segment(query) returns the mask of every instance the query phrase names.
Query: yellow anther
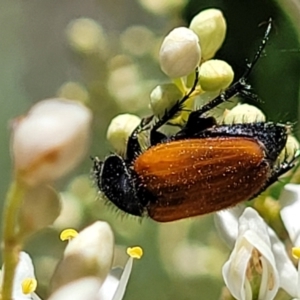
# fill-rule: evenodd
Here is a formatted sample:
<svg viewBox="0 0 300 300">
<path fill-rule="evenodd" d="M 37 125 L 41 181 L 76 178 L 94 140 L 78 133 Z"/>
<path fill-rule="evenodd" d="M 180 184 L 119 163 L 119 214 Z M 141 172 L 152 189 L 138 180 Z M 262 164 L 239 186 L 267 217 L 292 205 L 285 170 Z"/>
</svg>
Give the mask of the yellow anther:
<svg viewBox="0 0 300 300">
<path fill-rule="evenodd" d="M 66 229 L 62 231 L 60 235 L 60 239 L 63 241 L 70 240 L 77 236 L 78 234 L 78 232 L 74 229 L 68 228 L 70 229 Z"/>
<path fill-rule="evenodd" d="M 33 293 L 36 289 L 37 285 L 37 280 L 34 278 L 27 278 L 23 280 L 21 286 L 22 284 L 22 291 L 24 295 Z"/>
<path fill-rule="evenodd" d="M 292 250 L 292 254 L 294 258 L 299 259 L 300 257 L 300 247 L 293 247 Z"/>
<path fill-rule="evenodd" d="M 143 249 L 141 247 L 137 246 L 135 247 L 128 247 L 127 249 L 127 253 L 130 257 L 134 258 L 139 259 L 143 256 Z"/>
</svg>

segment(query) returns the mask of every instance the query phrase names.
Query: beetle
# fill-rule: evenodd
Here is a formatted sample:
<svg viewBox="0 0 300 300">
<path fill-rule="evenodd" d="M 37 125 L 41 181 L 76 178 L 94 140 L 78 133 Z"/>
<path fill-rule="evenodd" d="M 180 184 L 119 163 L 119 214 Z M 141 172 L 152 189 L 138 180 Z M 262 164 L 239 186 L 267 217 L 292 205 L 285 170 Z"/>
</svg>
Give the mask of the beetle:
<svg viewBox="0 0 300 300">
<path fill-rule="evenodd" d="M 293 168 L 296 154 L 292 160 L 276 163 L 279 155 L 286 145 L 289 127 L 283 124 L 268 122 L 261 122 L 234 124 L 228 125 L 218 124 L 214 118 L 206 115 L 210 110 L 237 95 L 255 98 L 247 81 L 249 75 L 260 56 L 267 42 L 271 28 L 270 22 L 257 52 L 241 78 L 211 101 L 196 110 L 191 112 L 185 125 L 175 134 L 167 136 L 160 132 L 159 128 L 165 124 L 181 111 L 183 103 L 190 97 L 198 82 L 198 70 L 196 70 L 195 81 L 191 90 L 159 119 L 152 125 L 153 116 L 142 119 L 141 123 L 128 138 L 126 153 L 123 157 L 117 154 L 111 154 L 102 161 L 97 157 L 94 158 L 93 174 L 100 191 L 105 195 L 107 199 L 124 212 L 138 217 L 147 216 L 158 222 L 167 222 L 205 214 L 231 207 L 243 201 L 251 199 L 258 195 L 277 180 L 281 175 Z M 143 152 L 138 141 L 139 134 L 147 129 L 149 133 L 150 146 Z"/>
</svg>

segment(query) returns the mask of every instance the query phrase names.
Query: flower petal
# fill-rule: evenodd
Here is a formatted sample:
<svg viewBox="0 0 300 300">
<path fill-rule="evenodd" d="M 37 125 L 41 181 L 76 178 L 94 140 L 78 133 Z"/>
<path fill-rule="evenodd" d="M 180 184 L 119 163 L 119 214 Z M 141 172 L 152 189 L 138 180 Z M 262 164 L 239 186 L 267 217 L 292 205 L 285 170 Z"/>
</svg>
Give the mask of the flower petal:
<svg viewBox="0 0 300 300">
<path fill-rule="evenodd" d="M 245 208 L 245 205 L 241 204 L 232 208 L 218 212 L 214 215 L 214 217 L 215 225 L 221 237 L 230 249 L 232 249 L 233 248 L 237 238 L 238 234 L 238 220 Z"/>
<path fill-rule="evenodd" d="M 101 286 L 102 282 L 102 281 L 95 277 L 86 277 L 79 279 L 69 283 L 61 287 L 56 291 L 52 294 L 48 300 L 81 300 L 85 299 L 92 300 L 97 300 L 97 294 Z"/>
<path fill-rule="evenodd" d="M 122 273 L 118 287 L 114 295 L 113 300 L 122 300 L 125 293 L 125 292 L 128 282 L 131 273 L 133 262 L 133 258 L 131 257 L 130 256 L 125 266 L 123 273 Z"/>
<path fill-rule="evenodd" d="M 300 204 L 300 185 L 294 184 L 287 184 L 284 188 L 282 192 L 279 200 L 282 207 L 280 214 L 286 228 L 288 232 L 293 245 L 299 247 L 300 245 L 300 224 L 299 220 Z"/>
<path fill-rule="evenodd" d="M 273 254 L 275 258 L 276 263 L 276 267 L 278 271 L 280 280 L 280 287 L 286 291 L 290 295 L 294 297 L 298 295 L 297 289 L 298 285 L 298 274 L 296 269 L 294 265 L 290 259 L 287 253 L 284 245 L 279 239 L 274 231 L 270 228 L 268 228 L 269 236 L 271 241 Z"/>
<path fill-rule="evenodd" d="M 250 275 L 247 274 L 248 270 L 248 265 L 251 258 L 255 261 L 254 268 L 257 268 L 256 272 L 261 274 L 261 279 L 260 283 L 259 294 L 264 300 L 273 299 L 277 292 L 279 287 L 279 276 L 276 267 L 274 256 L 271 249 L 271 242 L 268 233 L 268 227 L 263 220 L 253 208 L 246 208 L 239 220 L 238 237 L 233 250 L 228 261 L 225 264 L 223 268 L 223 275 L 226 284 L 233 296 L 239 299 L 252 299 L 252 295 L 249 294 L 247 281 L 249 276 L 251 281 L 251 267 L 250 270 Z"/>
</svg>

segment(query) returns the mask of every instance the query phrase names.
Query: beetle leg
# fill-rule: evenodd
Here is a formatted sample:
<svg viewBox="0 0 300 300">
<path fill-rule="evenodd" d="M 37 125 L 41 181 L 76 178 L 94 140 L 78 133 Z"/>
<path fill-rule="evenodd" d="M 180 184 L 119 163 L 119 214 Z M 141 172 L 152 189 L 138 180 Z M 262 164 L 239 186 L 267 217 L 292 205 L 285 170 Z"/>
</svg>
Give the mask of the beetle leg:
<svg viewBox="0 0 300 300">
<path fill-rule="evenodd" d="M 175 139 L 179 139 L 183 137 L 187 137 L 192 136 L 217 124 L 215 118 L 213 117 L 206 117 L 208 118 L 201 117 L 201 114 L 197 111 L 193 111 L 189 116 L 188 120 L 184 128 L 175 134 Z"/>
<path fill-rule="evenodd" d="M 248 200 L 251 200 L 258 196 L 270 186 L 274 183 L 278 181 L 279 177 L 285 174 L 293 168 L 296 164 L 296 160 L 299 159 L 299 154 L 296 154 L 292 160 L 290 161 L 285 161 L 278 166 L 274 168 L 271 175 L 265 184 L 259 192 L 252 197 L 253 198 Z"/>
<path fill-rule="evenodd" d="M 138 132 L 136 128 L 130 136 L 129 136 L 127 144 L 126 156 L 126 160 L 127 162 L 131 162 L 142 152 L 140 142 L 139 144 L 138 136 Z"/>
<path fill-rule="evenodd" d="M 151 128 L 152 130 L 157 131 L 161 126 L 165 125 L 168 121 L 172 119 L 181 111 L 182 111 L 183 105 L 190 97 L 195 90 L 197 86 L 199 78 L 199 71 L 198 66 L 195 71 L 195 79 L 193 85 L 188 93 L 181 99 L 172 107 L 168 110 L 166 112 L 162 117 L 162 118 L 157 121 Z M 143 130 L 146 129 L 150 129 L 148 128 L 143 128 Z"/>
<path fill-rule="evenodd" d="M 233 97 L 239 94 L 243 96 L 250 97 L 256 99 L 258 97 L 251 92 L 251 86 L 247 82 L 250 74 L 260 57 L 268 41 L 272 25 L 272 20 L 270 19 L 264 36 L 258 49 L 251 63 L 247 64 L 246 70 L 242 77 L 238 81 L 228 88 L 217 97 L 201 107 L 198 111 L 201 115 L 216 107 L 222 103 L 227 101 Z"/>
</svg>

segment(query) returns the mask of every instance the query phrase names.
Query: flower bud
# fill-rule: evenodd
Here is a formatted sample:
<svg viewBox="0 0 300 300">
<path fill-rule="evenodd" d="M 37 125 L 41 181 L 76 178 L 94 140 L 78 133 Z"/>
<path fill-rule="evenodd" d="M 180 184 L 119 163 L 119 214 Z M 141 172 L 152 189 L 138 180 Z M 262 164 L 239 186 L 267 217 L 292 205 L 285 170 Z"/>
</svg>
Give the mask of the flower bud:
<svg viewBox="0 0 300 300">
<path fill-rule="evenodd" d="M 59 197 L 55 190 L 48 186 L 41 185 L 29 189 L 25 195 L 21 208 L 20 207 L 19 220 L 20 230 L 27 234 L 33 233 L 48 226 L 52 224 L 59 215 L 61 206 Z"/>
<path fill-rule="evenodd" d="M 126 148 L 127 142 L 129 137 L 137 126 L 140 124 L 141 120 L 139 117 L 131 114 L 121 114 L 112 119 L 107 131 L 107 139 L 110 143 L 115 151 L 120 154 L 124 154 L 126 152 Z"/>
<path fill-rule="evenodd" d="M 165 84 L 159 85 L 153 89 L 153 90 L 150 95 L 150 105 L 154 115 L 160 118 L 171 108 L 182 98 L 182 94 L 178 87 L 174 84 L 170 83 L 172 84 Z"/>
<path fill-rule="evenodd" d="M 247 104 L 239 104 L 232 109 L 225 112 L 224 115 L 223 123 L 226 124 L 231 124 L 248 123 L 261 122 L 265 122 L 266 118 L 262 111 L 257 108 L 257 107 Z"/>
<path fill-rule="evenodd" d="M 55 180 L 64 175 L 76 166 L 85 155 L 88 146 L 91 118 L 92 120 L 91 112 L 84 106 L 77 102 L 61 99 L 48 99 L 40 102 L 33 106 L 26 116 L 17 118 L 13 123 L 13 131 L 11 143 L 16 175 L 29 185 L 34 185 Z"/>
<path fill-rule="evenodd" d="M 106 47 L 106 42 L 104 33 L 102 27 L 95 21 L 91 19 L 87 18 L 81 18 L 74 20 L 68 25 L 66 33 L 69 43 L 74 50 L 85 54 L 89 54 L 94 53 L 99 51 L 104 51 Z"/>
<path fill-rule="evenodd" d="M 183 27 L 178 27 L 171 31 L 165 38 L 161 46 L 159 56 L 160 64 L 161 68 L 165 74 L 172 78 L 176 78 L 181 77 L 188 75 L 193 72 L 198 65 L 200 61 L 201 57 L 201 49 L 200 49 L 198 36 L 191 30 L 187 28 Z"/>
<path fill-rule="evenodd" d="M 230 65 L 224 61 L 220 60 L 208 60 L 201 65 L 199 72 L 199 83 L 201 87 L 204 91 L 216 91 L 224 89 L 228 87 L 232 82 L 234 77 L 234 73 Z"/>
<path fill-rule="evenodd" d="M 76 100 L 85 104 L 89 102 L 89 94 L 87 90 L 84 86 L 77 82 L 74 82 L 70 81 L 65 83 L 59 88 L 59 89 L 57 93 L 58 96 L 62 98 L 73 100 Z"/>
<path fill-rule="evenodd" d="M 105 222 L 98 221 L 83 230 L 75 237 L 71 239 L 65 250 L 63 259 L 58 266 L 53 277 L 53 289 L 55 290 L 63 285 L 64 285 L 75 280 L 89 276 L 96 276 L 103 282 L 111 269 L 114 249 L 114 236 L 110 226 Z"/>
<path fill-rule="evenodd" d="M 224 17 L 221 11 L 217 9 L 208 9 L 201 12 L 193 18 L 190 24 L 189 28 L 191 29 L 198 35 L 202 52 L 202 60 L 207 60 L 213 57 L 222 44 L 225 38 L 226 30 L 226 22 Z"/>
</svg>

